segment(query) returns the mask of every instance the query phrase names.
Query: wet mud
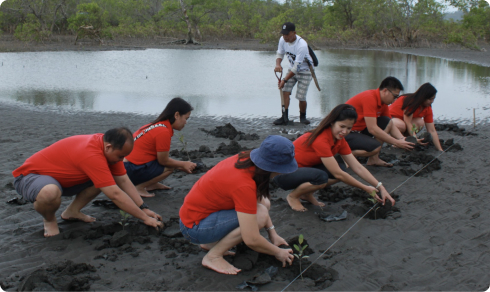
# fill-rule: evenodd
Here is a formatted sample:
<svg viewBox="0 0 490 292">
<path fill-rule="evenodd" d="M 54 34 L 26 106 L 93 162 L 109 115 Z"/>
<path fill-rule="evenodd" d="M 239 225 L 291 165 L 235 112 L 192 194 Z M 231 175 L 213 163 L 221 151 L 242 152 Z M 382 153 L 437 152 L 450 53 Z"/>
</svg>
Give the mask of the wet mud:
<svg viewBox="0 0 490 292">
<path fill-rule="evenodd" d="M 224 138 L 237 141 L 242 140 L 256 140 L 260 139 L 259 135 L 255 133 L 249 134 L 239 131 L 237 131 L 235 127 L 229 123 L 228 123 L 224 125 L 226 126 L 216 126 L 215 129 L 211 130 L 207 130 L 203 128 L 198 128 L 202 131 L 208 134 L 218 138 Z"/>
</svg>

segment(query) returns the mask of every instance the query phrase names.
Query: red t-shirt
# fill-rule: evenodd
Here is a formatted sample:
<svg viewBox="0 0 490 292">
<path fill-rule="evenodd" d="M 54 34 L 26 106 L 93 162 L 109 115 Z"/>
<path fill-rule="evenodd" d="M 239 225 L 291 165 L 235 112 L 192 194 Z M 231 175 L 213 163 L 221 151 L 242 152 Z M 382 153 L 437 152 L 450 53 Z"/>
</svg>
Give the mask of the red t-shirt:
<svg viewBox="0 0 490 292">
<path fill-rule="evenodd" d="M 173 135 L 173 129 L 169 121 L 167 120 L 156 123 L 153 128 L 142 135 L 134 142 L 134 146 L 132 152 L 125 159 L 136 165 L 141 165 L 157 159 L 157 152 L 166 152 L 170 151 L 171 139 Z M 147 124 L 134 133 L 133 136 L 135 138 L 147 129 L 151 124 Z"/>
<path fill-rule="evenodd" d="M 427 123 L 432 123 L 434 122 L 433 117 L 433 112 L 431 106 L 425 107 L 419 106 L 421 107 L 417 108 L 413 114 L 412 118 L 423 118 L 424 122 Z M 389 107 L 390 112 L 391 116 L 399 119 L 404 120 L 403 116 L 405 111 L 406 110 L 402 110 L 403 103 L 406 97 L 407 96 L 401 96 L 392 104 Z"/>
<path fill-rule="evenodd" d="M 197 181 L 184 199 L 184 203 L 180 210 L 179 215 L 181 220 L 186 227 L 192 228 L 194 224 L 198 225 L 202 219 L 217 211 L 234 209 L 238 212 L 253 214 L 257 214 L 257 190 L 255 181 L 253 179 L 255 168 L 243 169 L 237 169 L 235 166 L 239 155 L 235 155 L 220 162 L 205 174 Z"/>
<path fill-rule="evenodd" d="M 103 134 L 94 134 L 92 135 L 79 135 L 70 137 L 63 139 L 36 153 L 27 159 L 22 166 L 13 171 L 13 176 L 17 177 L 20 175 L 37 174 L 50 176 L 55 179 L 65 188 L 84 183 L 91 180 L 96 188 L 100 188 L 115 185 L 114 176 L 121 176 L 126 174 L 126 170 L 122 161 L 110 166 L 104 154 Z"/>
<path fill-rule="evenodd" d="M 336 154 L 346 155 L 351 154 L 351 149 L 345 139 L 337 140 L 333 137 L 330 126 L 317 136 L 313 143 L 309 146 L 305 143 L 311 135 L 309 132 L 304 134 L 297 139 L 293 143 L 295 147 L 295 158 L 298 164 L 298 167 L 309 167 L 322 164 L 321 157 L 332 157 Z"/>
<path fill-rule="evenodd" d="M 380 93 L 380 89 L 375 89 L 362 92 L 356 95 L 349 99 L 346 103 L 351 105 L 355 108 L 358 115 L 358 118 L 352 129 L 352 130 L 357 131 L 362 131 L 367 127 L 365 121 L 364 117 L 373 117 L 377 118 L 381 116 L 386 116 L 391 118 L 389 107 L 381 102 Z"/>
</svg>

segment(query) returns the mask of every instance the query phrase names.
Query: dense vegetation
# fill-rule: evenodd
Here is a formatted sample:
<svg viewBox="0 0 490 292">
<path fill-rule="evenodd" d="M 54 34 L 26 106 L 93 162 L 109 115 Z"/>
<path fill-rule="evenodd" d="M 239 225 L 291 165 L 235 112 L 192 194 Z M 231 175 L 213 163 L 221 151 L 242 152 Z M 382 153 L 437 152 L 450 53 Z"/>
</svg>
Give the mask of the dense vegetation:
<svg viewBox="0 0 490 292">
<path fill-rule="evenodd" d="M 319 41 L 334 41 L 340 43 L 354 43 L 361 46 L 372 42 L 389 46 L 423 45 L 434 42 L 457 43 L 474 48 L 479 40 L 488 41 L 490 37 L 490 7 L 485 0 L 446 0 L 445 5 L 435 0 L 286 0 L 280 3 L 272 0 L 7 0 L 0 6 L 0 32 L 12 33 L 17 39 L 43 41 L 57 34 L 69 34 L 101 38 L 140 37 L 148 38 L 171 37 L 186 39 L 188 43 L 203 40 L 230 38 L 258 38 L 265 42 L 277 40 L 281 24 L 288 20 L 297 24 L 297 32 L 312 42 Z M 444 14 L 447 4 L 464 11 L 463 21 L 444 20 Z"/>
</svg>

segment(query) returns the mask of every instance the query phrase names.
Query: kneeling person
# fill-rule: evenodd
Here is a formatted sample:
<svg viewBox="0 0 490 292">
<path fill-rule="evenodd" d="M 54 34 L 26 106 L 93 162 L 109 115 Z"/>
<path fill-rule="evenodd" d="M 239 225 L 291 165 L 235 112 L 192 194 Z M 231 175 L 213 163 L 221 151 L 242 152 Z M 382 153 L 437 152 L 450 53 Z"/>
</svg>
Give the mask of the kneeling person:
<svg viewBox="0 0 490 292">
<path fill-rule="evenodd" d="M 185 238 L 195 244 L 200 244 L 203 249 L 210 250 L 202 260 L 202 265 L 223 274 L 237 274 L 240 270 L 226 261 L 223 256 L 229 254 L 228 250 L 234 246 L 242 242 L 255 251 L 275 256 L 284 265 L 291 264 L 294 258 L 291 249 L 282 249 L 277 246 L 287 245 L 286 241 L 277 234 L 272 223 L 269 213 L 270 204 L 269 183 L 270 178 L 280 173 L 288 173 L 297 170 L 297 164 L 294 158 L 294 145 L 287 139 L 280 136 L 269 136 L 263 142 L 259 148 L 251 151 L 246 151 L 221 161 L 198 180 L 184 199 L 184 203 L 180 210 L 180 230 Z M 267 241 L 258 231 L 264 227 L 271 241 Z"/>
<path fill-rule="evenodd" d="M 170 189 L 170 187 L 159 183 L 170 175 L 176 169 L 180 169 L 190 174 L 197 165 L 190 161 L 181 161 L 175 160 L 169 157 L 170 145 L 174 130 L 180 131 L 184 128 L 193 108 L 189 103 L 180 98 L 173 98 L 167 105 L 161 114 L 151 123 L 143 126 L 138 131 L 134 133 L 134 150 L 123 160 L 129 177 L 142 197 L 151 197 L 155 196 L 147 191 L 161 189 Z"/>
<path fill-rule="evenodd" d="M 126 128 L 116 128 L 108 131 L 104 134 L 82 135 L 74 136 L 63 139 L 36 153 L 26 160 L 23 165 L 13 171 L 15 190 L 26 200 L 34 203 L 34 209 L 44 217 L 44 237 L 60 234 L 55 214 L 60 206 L 62 196 L 76 196 L 71 203 L 61 215 L 63 220 L 78 220 L 86 222 L 92 222 L 96 219 L 81 212 L 81 209 L 97 196 L 101 191 L 121 209 L 152 227 L 162 227 L 161 217 L 146 206 L 128 177 L 122 161 L 124 157 L 130 153 L 133 147 L 132 133 Z"/>
<path fill-rule="evenodd" d="M 415 146 L 413 143 L 407 142 L 396 126 L 393 125 L 388 105 L 400 96 L 400 92 L 404 87 L 396 77 L 387 77 L 381 83 L 378 89 L 365 91 L 360 93 L 349 99 L 346 103 L 352 105 L 355 109 L 359 117 L 354 125 L 350 134 L 345 138 L 353 152 L 353 156 L 368 157 L 367 165 L 382 166 L 392 167 L 393 165 L 380 159 L 379 155 L 383 142 L 391 144 L 403 149 L 410 150 Z"/>
<path fill-rule="evenodd" d="M 300 169 L 292 173 L 276 176 L 272 181 L 285 190 L 293 190 L 286 198 L 293 211 L 307 211 L 301 203 L 300 199 L 306 200 L 315 205 L 323 207 L 323 203 L 317 201 L 312 195 L 315 191 L 340 181 L 363 190 L 370 194 L 374 191 L 380 193 L 381 197 L 377 195 L 376 199 L 383 204 L 387 198 L 392 204 L 396 203 L 379 181 L 378 182 L 366 168 L 361 165 L 353 155 L 344 137 L 348 135 L 357 118 L 357 113 L 351 105 L 341 104 L 334 108 L 328 116 L 324 118 L 314 130 L 306 133 L 294 141 L 296 160 Z M 343 160 L 348 163 L 352 170 L 371 185 L 366 185 L 355 179 L 346 172 L 346 166 Z M 338 153 L 344 159 L 339 162 L 333 156 Z"/>
</svg>

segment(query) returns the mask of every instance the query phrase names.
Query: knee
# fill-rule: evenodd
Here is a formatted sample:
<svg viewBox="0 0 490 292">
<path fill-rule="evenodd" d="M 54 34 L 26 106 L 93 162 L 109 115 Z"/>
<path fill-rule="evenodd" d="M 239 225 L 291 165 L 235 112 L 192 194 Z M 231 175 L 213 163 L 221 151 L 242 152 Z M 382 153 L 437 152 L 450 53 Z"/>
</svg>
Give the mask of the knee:
<svg viewBox="0 0 490 292">
<path fill-rule="evenodd" d="M 262 199 L 259 203 L 259 204 L 264 206 L 268 209 L 266 210 L 270 210 L 271 204 L 270 200 L 266 198 L 262 198 Z"/>
<path fill-rule="evenodd" d="M 52 203 L 57 201 L 60 200 L 62 193 L 60 189 L 57 185 L 53 184 L 51 184 L 43 187 L 36 198 L 36 201 L 41 201 L 47 203 Z"/>
</svg>

